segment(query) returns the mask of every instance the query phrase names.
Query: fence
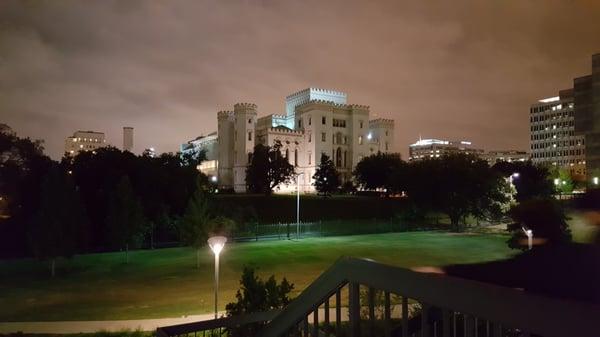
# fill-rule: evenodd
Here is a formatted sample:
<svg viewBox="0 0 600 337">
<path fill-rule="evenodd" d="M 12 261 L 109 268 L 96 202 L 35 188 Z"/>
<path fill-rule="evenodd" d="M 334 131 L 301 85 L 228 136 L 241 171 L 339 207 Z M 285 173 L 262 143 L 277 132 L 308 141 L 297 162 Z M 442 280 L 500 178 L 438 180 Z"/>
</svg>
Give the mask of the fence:
<svg viewBox="0 0 600 337">
<path fill-rule="evenodd" d="M 299 232 L 300 238 L 313 237 L 369 234 L 440 229 L 442 226 L 435 224 L 417 226 L 401 219 L 363 219 L 359 220 L 336 220 L 293 223 L 257 224 L 251 224 L 244 229 L 233 233 L 233 241 L 242 242 L 247 241 L 270 240 L 293 239 L 297 238 Z"/>
</svg>

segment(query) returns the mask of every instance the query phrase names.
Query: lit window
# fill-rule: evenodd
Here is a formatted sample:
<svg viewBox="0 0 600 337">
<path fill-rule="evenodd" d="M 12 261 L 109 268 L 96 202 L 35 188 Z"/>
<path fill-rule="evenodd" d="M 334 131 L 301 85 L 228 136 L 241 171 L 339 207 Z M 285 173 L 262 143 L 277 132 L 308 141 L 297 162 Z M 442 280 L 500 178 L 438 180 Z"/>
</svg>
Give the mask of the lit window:
<svg viewBox="0 0 600 337">
<path fill-rule="evenodd" d="M 358 138 L 358 144 L 361 145 L 363 144 L 363 138 L 364 137 L 360 136 Z"/>
</svg>

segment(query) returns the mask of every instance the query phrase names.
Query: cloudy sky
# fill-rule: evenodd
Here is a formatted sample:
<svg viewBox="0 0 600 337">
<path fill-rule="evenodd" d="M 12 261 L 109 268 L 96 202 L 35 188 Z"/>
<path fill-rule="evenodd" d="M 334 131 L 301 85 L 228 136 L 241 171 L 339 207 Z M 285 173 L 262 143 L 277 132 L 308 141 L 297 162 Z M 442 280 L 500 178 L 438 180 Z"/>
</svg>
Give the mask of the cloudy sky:
<svg viewBox="0 0 600 337">
<path fill-rule="evenodd" d="M 216 129 L 216 110 L 231 109 L 235 102 L 256 102 L 260 114 L 283 113 L 285 95 L 309 86 L 347 91 L 351 103 L 370 105 L 373 115 L 396 119 L 396 146 L 406 157 L 407 145 L 420 136 L 468 140 L 486 149 L 528 149 L 528 108 L 530 103 L 572 85 L 572 78 L 591 72 L 591 54 L 600 52 L 600 2 L 592 0 L 465 1 L 280 1 L 257 0 L 237 1 L 0 1 L 0 6 L 0 121 L 9 124 L 19 135 L 45 139 L 47 152 L 56 159 L 63 153 L 64 139 L 75 131 L 91 129 L 105 132 L 110 143 L 121 146 L 121 126 L 135 126 L 135 151 L 154 146 L 159 151 L 176 151 L 180 143 Z"/>
</svg>

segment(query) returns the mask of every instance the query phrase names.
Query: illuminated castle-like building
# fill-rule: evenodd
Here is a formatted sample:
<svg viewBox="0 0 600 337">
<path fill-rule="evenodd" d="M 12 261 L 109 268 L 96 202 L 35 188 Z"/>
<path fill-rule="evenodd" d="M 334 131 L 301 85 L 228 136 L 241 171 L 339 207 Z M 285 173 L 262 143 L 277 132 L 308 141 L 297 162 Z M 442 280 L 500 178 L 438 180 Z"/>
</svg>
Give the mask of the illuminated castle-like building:
<svg viewBox="0 0 600 337">
<path fill-rule="evenodd" d="M 347 96 L 344 92 L 314 88 L 308 88 L 286 97 L 286 115 L 270 115 L 259 117 L 257 105 L 252 103 L 236 103 L 231 111 L 221 111 L 217 112 L 218 124 L 217 134 L 199 138 L 181 145 L 182 152 L 204 149 L 208 154 L 207 160 L 200 165 L 199 169 L 218 182 L 219 188 L 233 189 L 237 192 L 246 192 L 246 169 L 255 145 L 260 144 L 272 146 L 277 142 L 282 143 L 282 153 L 296 169 L 296 173 L 300 174 L 300 189 L 305 192 L 314 192 L 313 176 L 323 154 L 329 155 L 342 177 L 342 182 L 351 179 L 351 172 L 358 162 L 364 157 L 377 152 L 394 152 L 394 121 L 390 119 L 370 119 L 369 107 L 363 105 L 347 104 Z M 280 191 L 295 190 L 295 183 L 291 186 L 280 186 Z"/>
</svg>

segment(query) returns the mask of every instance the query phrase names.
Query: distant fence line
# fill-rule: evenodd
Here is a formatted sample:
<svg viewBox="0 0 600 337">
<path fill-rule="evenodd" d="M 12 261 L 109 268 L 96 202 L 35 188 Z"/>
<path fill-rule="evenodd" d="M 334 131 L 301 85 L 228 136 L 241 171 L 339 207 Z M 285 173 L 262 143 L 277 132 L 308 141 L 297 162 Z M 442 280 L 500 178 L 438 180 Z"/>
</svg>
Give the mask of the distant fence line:
<svg viewBox="0 0 600 337">
<path fill-rule="evenodd" d="M 287 222 L 268 224 L 248 224 L 244 230 L 234 232 L 231 236 L 231 241 L 241 242 L 267 240 L 296 239 L 298 231 L 301 238 L 314 237 L 335 236 L 387 233 L 392 232 L 419 231 L 439 229 L 442 228 L 436 224 L 416 226 L 407 222 L 392 218 L 393 219 L 373 219 L 351 220 L 334 220 L 303 222 L 298 223 L 294 222 Z"/>
</svg>

